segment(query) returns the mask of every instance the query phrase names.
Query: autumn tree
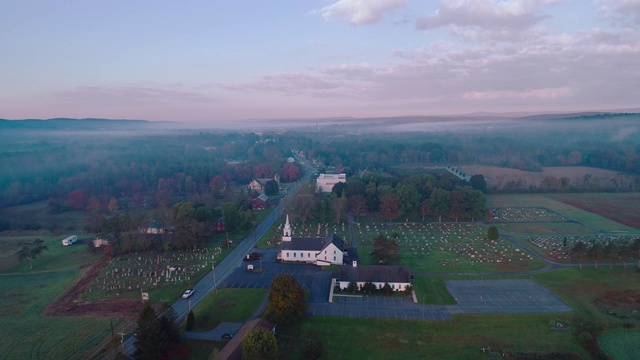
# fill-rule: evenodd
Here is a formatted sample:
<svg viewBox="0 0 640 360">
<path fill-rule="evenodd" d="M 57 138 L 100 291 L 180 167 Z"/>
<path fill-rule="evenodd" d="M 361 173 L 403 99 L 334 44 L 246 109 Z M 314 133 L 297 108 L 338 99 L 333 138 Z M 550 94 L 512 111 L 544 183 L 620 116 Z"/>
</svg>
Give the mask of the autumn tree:
<svg viewBox="0 0 640 360">
<path fill-rule="evenodd" d="M 387 193 L 381 197 L 380 201 L 380 211 L 381 215 L 391 221 L 396 218 L 400 215 L 401 203 L 400 197 L 392 193 Z"/>
<path fill-rule="evenodd" d="M 294 197 L 289 204 L 289 212 L 293 213 L 298 215 L 303 223 L 306 223 L 311 217 L 316 206 L 317 200 L 315 195 L 307 194 L 299 194 Z"/>
<path fill-rule="evenodd" d="M 594 243 L 587 251 L 587 257 L 595 262 L 595 269 L 597 270 L 598 266 L 598 262 L 599 262 L 603 253 L 603 246 L 599 243 Z"/>
<path fill-rule="evenodd" d="M 380 262 L 386 263 L 388 260 L 397 258 L 399 251 L 399 247 L 396 241 L 392 239 L 388 239 L 382 235 L 378 235 L 374 240 L 373 246 L 374 250 L 372 255 L 376 257 Z"/>
<path fill-rule="evenodd" d="M 108 208 L 109 212 L 113 213 L 117 211 L 118 209 L 118 203 L 115 197 L 111 197 L 109 201 Z"/>
<path fill-rule="evenodd" d="M 450 192 L 450 205 L 448 215 L 452 218 L 457 222 L 460 217 L 465 217 L 468 213 L 468 204 L 466 194 L 461 189 L 457 189 Z"/>
<path fill-rule="evenodd" d="M 293 276 L 284 274 L 273 278 L 269 288 L 268 302 L 265 317 L 279 324 L 291 324 L 301 320 L 304 318 L 307 306 L 307 302 L 303 290 Z"/>
<path fill-rule="evenodd" d="M 282 179 L 286 181 L 291 182 L 295 181 L 299 179 L 301 175 L 300 169 L 294 164 L 292 163 L 287 163 L 282 165 Z"/>
<path fill-rule="evenodd" d="M 356 221 L 358 221 L 358 217 L 362 214 L 367 212 L 368 211 L 365 197 L 362 195 L 355 195 L 348 198 L 348 203 L 350 211 L 353 213 L 356 218 Z"/>
<path fill-rule="evenodd" d="M 253 360 L 257 359 L 266 360 L 277 360 L 279 357 L 277 340 L 275 336 L 272 332 L 262 328 L 255 328 L 247 334 L 242 343 L 243 360 Z"/>
<path fill-rule="evenodd" d="M 619 248 L 614 241 L 609 241 L 603 249 L 602 254 L 603 258 L 608 262 L 609 262 L 609 269 L 611 270 L 614 263 L 620 259 L 619 254 Z"/>
<path fill-rule="evenodd" d="M 42 252 L 48 248 L 48 247 L 44 245 L 44 240 L 36 239 L 29 243 L 22 243 L 20 248 L 17 253 L 19 260 L 27 260 L 29 263 L 29 269 L 32 270 L 32 264 L 35 260 Z"/>
<path fill-rule="evenodd" d="M 331 206 L 332 212 L 333 210 L 334 219 L 336 223 L 340 223 L 342 221 L 347 210 L 347 199 L 345 196 L 339 197 L 332 195 Z"/>
<path fill-rule="evenodd" d="M 88 197 L 82 189 L 78 189 L 68 194 L 68 198 L 70 202 L 72 207 L 77 210 L 83 210 L 87 208 L 89 199 Z"/>
<path fill-rule="evenodd" d="M 423 201 L 420 207 L 420 213 L 422 217 L 422 221 L 424 222 L 426 217 L 432 214 L 432 211 L 429 204 L 429 200 L 428 199 Z"/>
</svg>

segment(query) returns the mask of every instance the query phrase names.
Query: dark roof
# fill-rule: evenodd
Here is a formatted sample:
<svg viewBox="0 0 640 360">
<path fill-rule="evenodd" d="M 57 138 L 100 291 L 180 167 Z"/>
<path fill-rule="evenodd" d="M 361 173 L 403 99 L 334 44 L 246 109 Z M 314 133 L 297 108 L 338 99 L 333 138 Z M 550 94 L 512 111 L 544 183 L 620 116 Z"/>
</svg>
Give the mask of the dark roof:
<svg viewBox="0 0 640 360">
<path fill-rule="evenodd" d="M 263 318 L 253 320 L 249 321 L 243 325 L 243 326 L 225 346 L 218 354 L 218 359 L 222 360 L 231 359 L 242 359 L 242 343 L 246 335 L 255 328 L 263 328 L 272 332 L 276 325 L 272 322 Z"/>
<path fill-rule="evenodd" d="M 341 265 L 339 271 L 339 281 L 360 282 L 369 282 L 410 283 L 411 279 L 410 268 L 406 266 L 368 265 L 359 265 L 356 267 L 349 265 Z"/>
<path fill-rule="evenodd" d="M 330 244 L 333 243 L 340 251 L 344 251 L 344 242 L 341 238 L 334 234 L 332 236 L 323 238 L 300 238 L 292 237 L 291 241 L 282 241 L 281 250 L 315 251 L 320 251 Z"/>
</svg>

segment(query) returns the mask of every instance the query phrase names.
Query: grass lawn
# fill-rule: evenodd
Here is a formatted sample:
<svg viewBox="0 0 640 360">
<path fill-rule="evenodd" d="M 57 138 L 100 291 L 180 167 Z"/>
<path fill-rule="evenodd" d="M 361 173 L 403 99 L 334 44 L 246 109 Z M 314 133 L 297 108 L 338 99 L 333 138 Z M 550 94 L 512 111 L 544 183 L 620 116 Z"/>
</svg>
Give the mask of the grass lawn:
<svg viewBox="0 0 640 360">
<path fill-rule="evenodd" d="M 407 224 L 372 224 L 368 225 L 360 224 L 354 226 L 354 235 L 356 239 L 360 259 L 363 264 L 375 264 L 377 260 L 369 254 L 373 251 L 373 239 L 379 235 L 383 235 L 390 239 L 395 239 L 399 246 L 399 256 L 392 263 L 411 267 L 412 272 L 494 272 L 520 270 L 529 270 L 543 267 L 543 263 L 527 254 L 507 240 L 500 238 L 496 241 L 486 240 L 486 227 L 473 223 L 445 223 Z"/>
<path fill-rule="evenodd" d="M 215 350 L 219 351 L 223 348 L 226 343 L 215 341 L 198 340 L 186 339 L 181 340 L 188 348 L 188 352 L 186 358 L 180 357 L 174 360 L 195 360 L 208 359 L 210 354 Z"/>
<path fill-rule="evenodd" d="M 453 321 L 439 322 L 317 317 L 307 319 L 301 324 L 286 327 L 279 326 L 279 333 L 303 339 L 317 339 L 324 344 L 324 359 L 389 359 L 393 358 L 410 359 L 481 359 L 485 357 L 479 349 L 486 347 L 517 352 L 568 352 L 580 354 L 585 360 L 589 358 L 585 351 L 576 343 L 573 332 L 552 331 L 548 325 L 558 317 L 551 315 L 466 315 L 455 317 Z M 304 359 L 303 353 L 288 353 L 283 356 L 288 359 Z"/>
<path fill-rule="evenodd" d="M 616 329 L 617 330 L 612 330 L 602 333 L 598 338 L 599 343 L 605 352 L 615 360 L 635 360 L 640 359 L 640 330 Z"/>
<path fill-rule="evenodd" d="M 218 290 L 217 293 L 211 293 L 204 299 L 193 310 L 195 317 L 195 326 L 193 331 L 207 331 L 213 329 L 221 322 L 244 322 L 256 309 L 265 297 L 268 291 L 265 289 L 238 289 L 224 288 Z"/>
<path fill-rule="evenodd" d="M 412 283 L 419 303 L 428 304 L 443 305 L 456 304 L 455 299 L 451 296 L 447 290 L 443 279 L 439 277 L 421 276 L 415 276 Z"/>
</svg>

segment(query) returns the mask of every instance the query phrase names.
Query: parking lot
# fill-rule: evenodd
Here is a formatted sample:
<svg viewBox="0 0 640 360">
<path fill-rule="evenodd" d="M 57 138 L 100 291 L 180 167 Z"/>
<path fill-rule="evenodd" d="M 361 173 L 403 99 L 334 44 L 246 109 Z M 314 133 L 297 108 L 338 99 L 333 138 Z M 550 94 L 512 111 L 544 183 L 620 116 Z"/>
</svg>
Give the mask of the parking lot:
<svg viewBox="0 0 640 360">
<path fill-rule="evenodd" d="M 352 295 L 348 296 L 334 295 L 333 303 L 329 303 L 329 293 L 333 272 L 322 270 L 319 266 L 308 264 L 284 264 L 276 261 L 277 249 L 261 249 L 262 255 L 261 260 L 245 261 L 226 279 L 222 286 L 233 288 L 268 288 L 275 275 L 284 274 L 292 275 L 306 289 L 312 291 L 306 315 L 313 316 L 344 316 L 349 317 L 405 319 L 439 321 L 450 320 L 452 314 L 507 313 L 559 313 L 572 311 L 570 307 L 549 291 L 531 280 L 523 279 L 499 280 L 445 280 L 446 288 L 457 301 L 457 305 L 435 305 L 415 304 L 410 298 L 398 296 L 366 296 Z M 254 265 L 254 271 L 247 271 L 248 264 Z"/>
</svg>

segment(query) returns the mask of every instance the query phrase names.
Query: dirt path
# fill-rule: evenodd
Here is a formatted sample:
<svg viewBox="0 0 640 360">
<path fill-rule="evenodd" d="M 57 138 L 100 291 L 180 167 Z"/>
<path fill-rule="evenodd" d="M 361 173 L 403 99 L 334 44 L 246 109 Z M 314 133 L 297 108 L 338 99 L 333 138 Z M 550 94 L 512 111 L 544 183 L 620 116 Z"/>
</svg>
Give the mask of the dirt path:
<svg viewBox="0 0 640 360">
<path fill-rule="evenodd" d="M 104 267 L 110 262 L 111 258 L 106 256 L 95 263 L 84 269 L 74 284 L 59 298 L 45 310 L 44 316 L 73 316 L 104 317 L 135 317 L 142 308 L 142 302 L 133 299 L 117 298 L 100 301 L 87 301 L 83 302 L 79 299 L 89 284 L 96 279 Z"/>
</svg>

